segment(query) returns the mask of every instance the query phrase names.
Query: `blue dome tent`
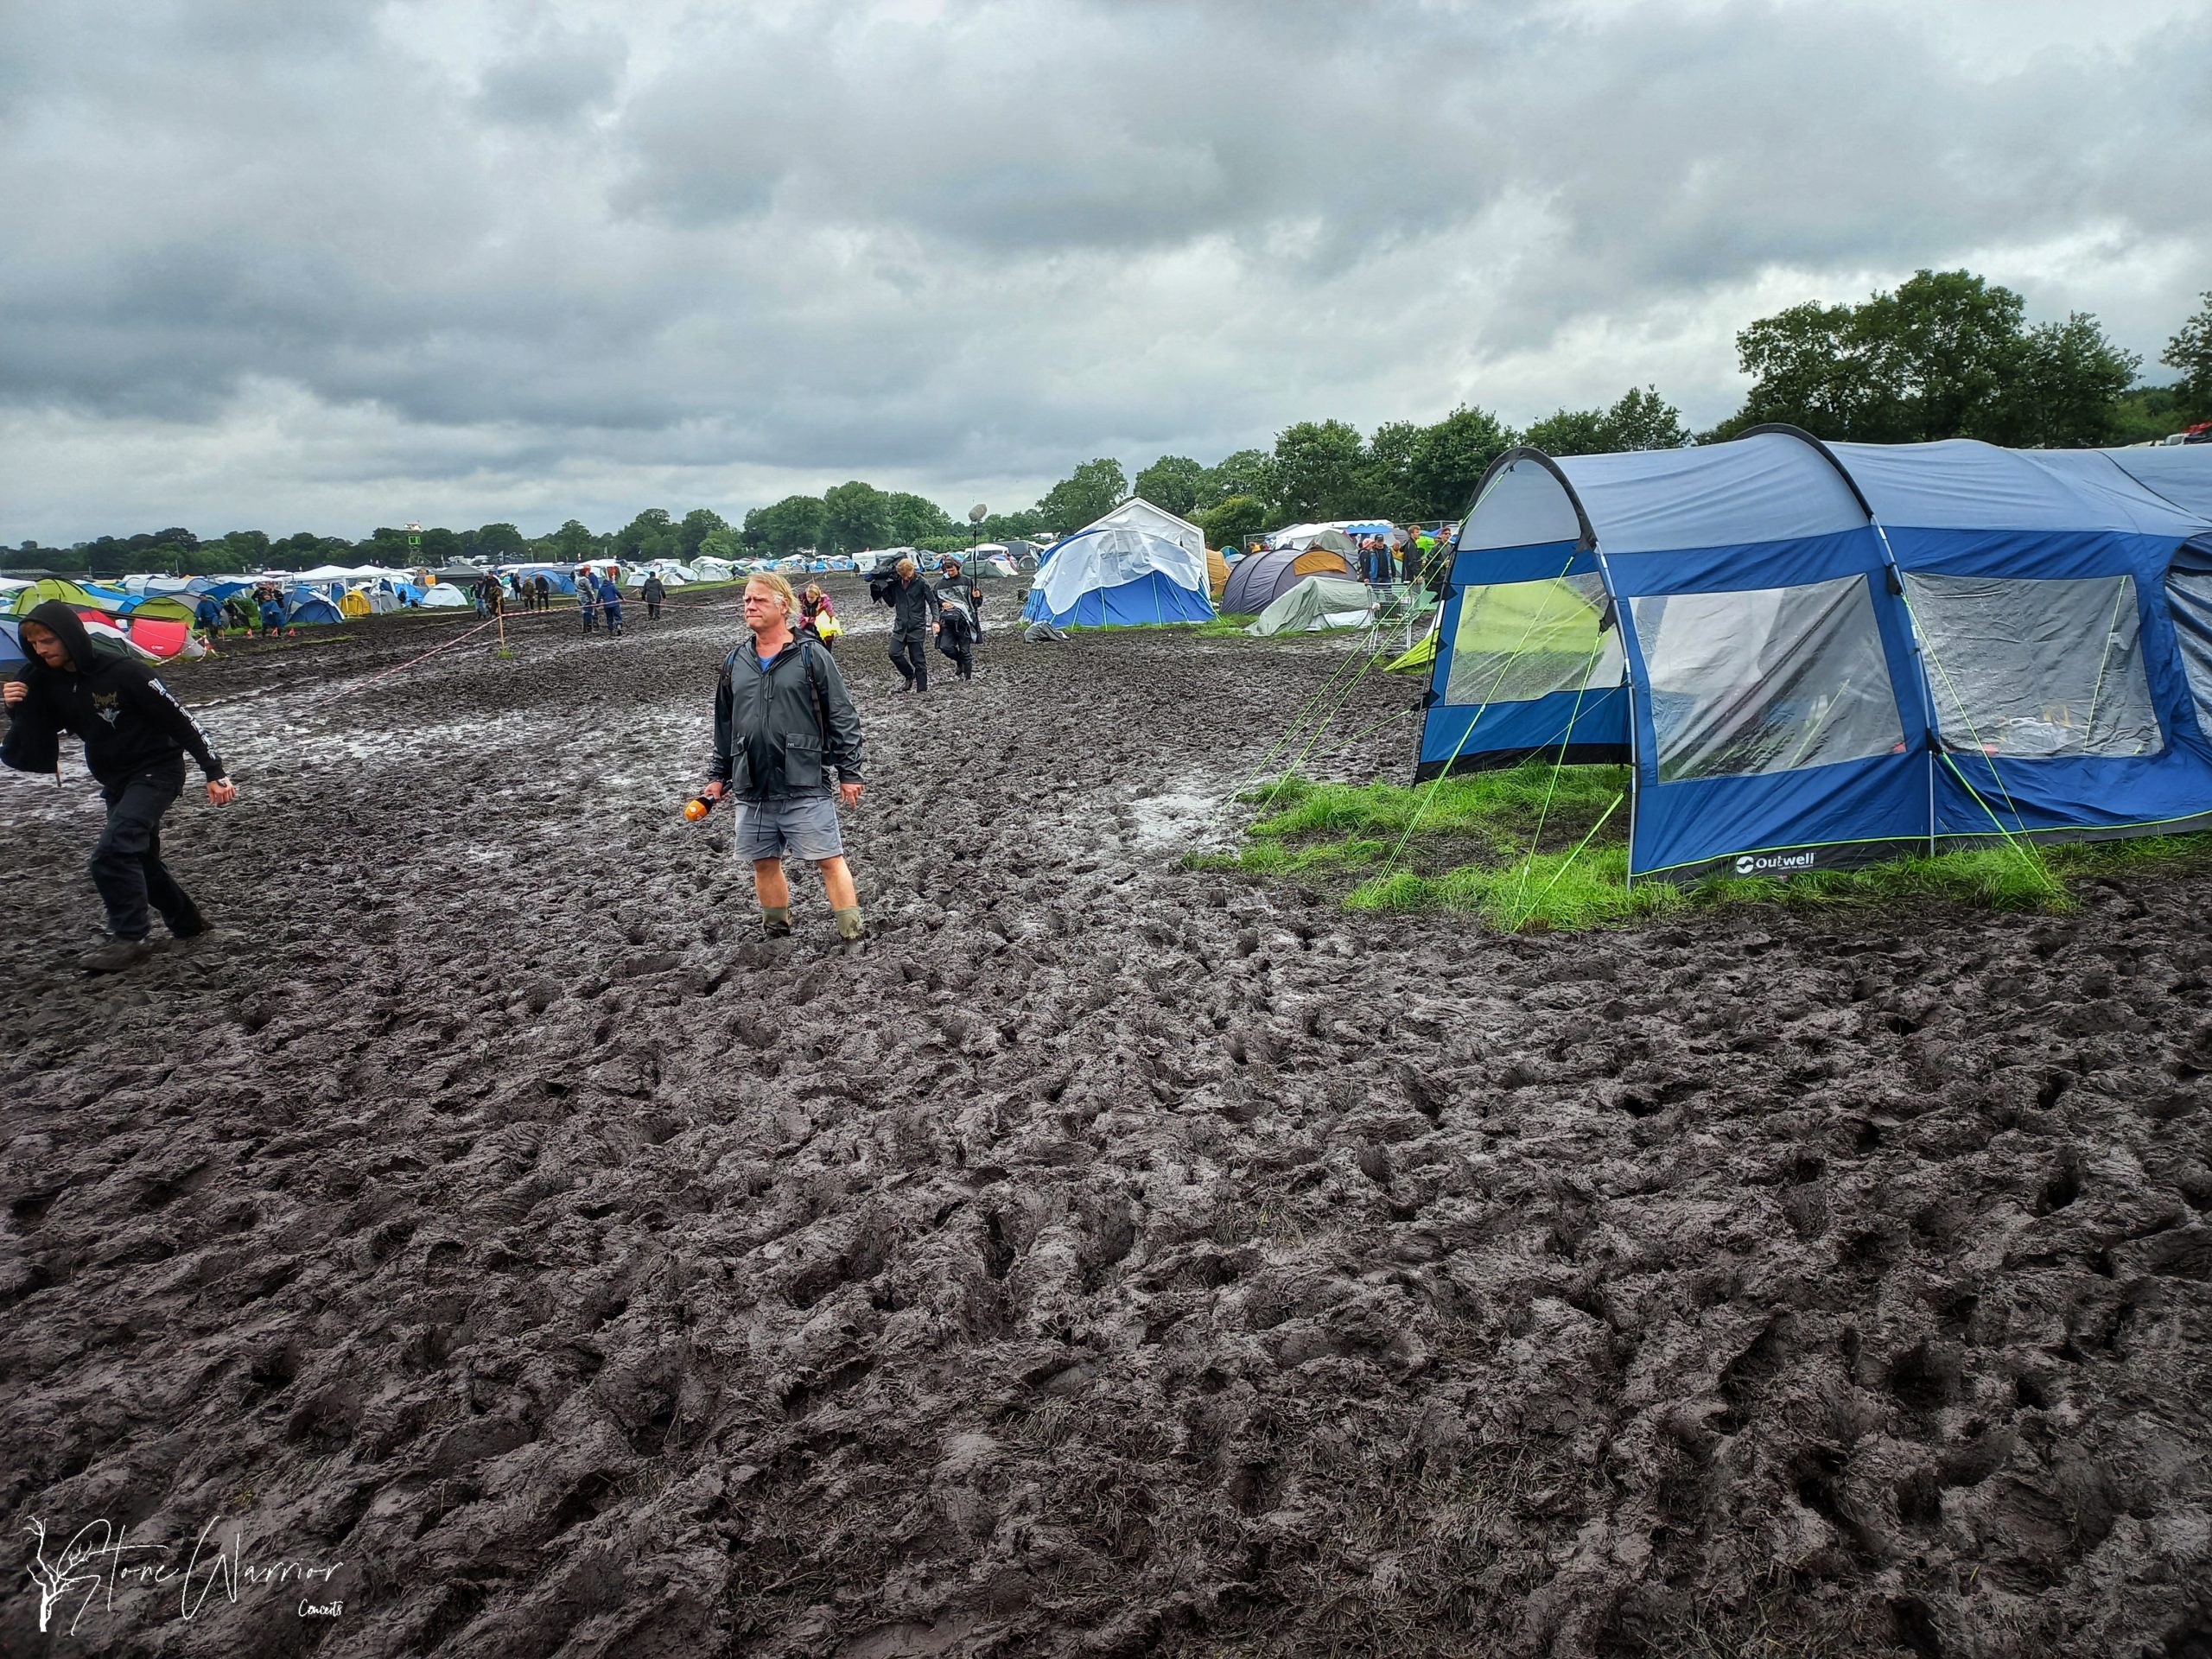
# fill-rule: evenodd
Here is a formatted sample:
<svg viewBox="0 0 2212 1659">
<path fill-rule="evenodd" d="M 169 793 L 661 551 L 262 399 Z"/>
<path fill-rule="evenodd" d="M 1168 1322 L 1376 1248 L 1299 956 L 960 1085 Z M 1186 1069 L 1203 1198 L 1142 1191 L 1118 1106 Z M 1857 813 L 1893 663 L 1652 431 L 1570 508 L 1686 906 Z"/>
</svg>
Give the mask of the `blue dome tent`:
<svg viewBox="0 0 2212 1659">
<path fill-rule="evenodd" d="M 1792 428 L 1767 427 L 1730 442 L 1688 449 L 1554 459 L 1526 448 L 1507 453 L 1485 474 L 1453 548 L 1416 776 L 1513 764 L 1534 755 L 1632 766 L 1630 874 L 1684 882 L 1713 874 L 1834 868 L 2000 836 L 2107 837 L 2212 828 L 2212 462 L 2171 462 L 2155 486 L 2128 468 L 2133 451 L 2060 456 L 1957 441 L 1915 446 L 1827 445 Z"/>
<path fill-rule="evenodd" d="M 336 605 L 328 598 L 311 589 L 294 588 L 285 594 L 284 623 L 286 626 L 335 623 L 344 620 Z"/>
<path fill-rule="evenodd" d="M 1022 613 L 1025 622 L 1048 621 L 1057 626 L 1118 626 L 1204 621 L 1213 616 L 1202 548 L 1196 556 L 1180 543 L 1128 522 L 1110 522 L 1077 532 L 1048 549 Z"/>
</svg>

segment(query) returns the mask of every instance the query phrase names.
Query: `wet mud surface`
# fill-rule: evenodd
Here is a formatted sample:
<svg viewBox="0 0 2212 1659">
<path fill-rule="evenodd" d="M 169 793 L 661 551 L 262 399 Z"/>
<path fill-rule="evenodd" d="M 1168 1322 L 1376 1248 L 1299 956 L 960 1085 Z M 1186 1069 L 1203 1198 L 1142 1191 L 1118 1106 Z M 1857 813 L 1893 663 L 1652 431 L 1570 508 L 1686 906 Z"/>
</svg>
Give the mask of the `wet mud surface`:
<svg viewBox="0 0 2212 1659">
<path fill-rule="evenodd" d="M 188 1655 L 1626 1654 L 2202 1655 L 2212 1615 L 2211 877 L 2155 874 L 2100 885 L 2077 917 L 1715 913 L 1620 936 L 1508 939 L 1341 912 L 1328 895 L 1180 868 L 1202 820 L 1343 659 L 1329 644 L 1265 648 L 1135 633 L 1051 648 L 994 635 L 976 684 L 894 700 L 880 637 L 849 637 L 871 783 L 847 833 L 874 937 L 841 950 L 811 872 L 795 880 L 797 938 L 765 943 L 723 820 L 677 817 L 706 756 L 711 671 L 737 625 L 725 601 L 610 643 L 529 618 L 512 663 L 471 644 L 365 684 L 466 625 L 366 624 L 346 645 L 231 654 L 180 676 L 246 791 L 223 814 L 188 797 L 168 820 L 173 863 L 222 932 L 111 981 L 60 965 L 94 940 L 92 787 L 0 778 L 7 833 L 0 1094 L 0 1474 L 12 1550 L 102 1521 L 187 1555 L 205 1529 L 254 1561 L 343 1562 L 328 1583 L 247 1582 L 181 1618 L 177 1585 L 112 1585 L 58 1601 L 47 1634 L 27 1578 L 0 1592 L 0 1650 Z M 1405 721 L 1331 763 L 1339 776 L 1402 776 Z M 1381 721 L 1414 690 L 1370 675 L 1346 721 Z"/>
</svg>

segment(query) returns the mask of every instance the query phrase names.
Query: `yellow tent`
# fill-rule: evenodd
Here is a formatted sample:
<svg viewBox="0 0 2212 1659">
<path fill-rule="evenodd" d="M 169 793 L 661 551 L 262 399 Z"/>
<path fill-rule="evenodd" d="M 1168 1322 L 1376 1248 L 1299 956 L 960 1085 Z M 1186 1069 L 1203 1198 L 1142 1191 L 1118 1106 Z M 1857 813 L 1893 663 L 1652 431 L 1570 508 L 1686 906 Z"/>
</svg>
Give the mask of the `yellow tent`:
<svg viewBox="0 0 2212 1659">
<path fill-rule="evenodd" d="M 1385 672 L 1410 672 L 1428 671 L 1433 664 L 1436 650 L 1437 637 L 1435 629 L 1432 628 L 1424 637 L 1408 650 L 1386 665 Z"/>
<path fill-rule="evenodd" d="M 341 617 L 350 619 L 371 615 L 373 608 L 365 588 L 350 588 L 343 594 L 337 605 Z"/>
</svg>

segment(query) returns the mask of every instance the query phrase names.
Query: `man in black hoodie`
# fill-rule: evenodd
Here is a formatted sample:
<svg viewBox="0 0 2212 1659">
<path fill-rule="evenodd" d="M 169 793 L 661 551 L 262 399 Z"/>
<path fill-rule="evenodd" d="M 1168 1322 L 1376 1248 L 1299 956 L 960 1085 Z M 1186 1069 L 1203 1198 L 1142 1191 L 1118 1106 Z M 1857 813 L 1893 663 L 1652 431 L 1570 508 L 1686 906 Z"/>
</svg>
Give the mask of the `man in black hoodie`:
<svg viewBox="0 0 2212 1659">
<path fill-rule="evenodd" d="M 149 902 L 175 938 L 185 939 L 206 931 L 208 925 L 160 860 L 160 818 L 182 791 L 188 752 L 206 772 L 208 800 L 219 807 L 236 799 L 237 790 L 200 728 L 147 664 L 124 649 L 96 645 L 76 612 L 61 601 L 47 601 L 32 610 L 19 630 L 29 662 L 22 679 L 7 681 L 3 695 L 10 721 L 0 747 L 0 765 L 34 773 L 58 772 L 60 734 L 68 731 L 83 740 L 87 766 L 102 787 L 108 817 L 89 863 L 92 880 L 106 907 L 111 943 L 83 961 L 87 971 L 113 973 L 149 954 Z"/>
</svg>

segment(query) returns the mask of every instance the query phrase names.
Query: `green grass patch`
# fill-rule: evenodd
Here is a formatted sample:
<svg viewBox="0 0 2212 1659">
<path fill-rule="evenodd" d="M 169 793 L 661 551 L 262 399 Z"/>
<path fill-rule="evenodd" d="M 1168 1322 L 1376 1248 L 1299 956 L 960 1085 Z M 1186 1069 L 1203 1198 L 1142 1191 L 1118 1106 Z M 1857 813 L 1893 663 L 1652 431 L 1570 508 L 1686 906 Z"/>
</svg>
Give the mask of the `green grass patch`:
<svg viewBox="0 0 2212 1659">
<path fill-rule="evenodd" d="M 2149 867 L 2212 861 L 2212 835 L 2050 843 L 2009 842 L 1901 859 L 1852 871 L 1813 871 L 1786 878 L 1713 877 L 1684 888 L 1652 879 L 1628 885 L 1626 767 L 1552 766 L 1535 760 L 1510 770 L 1448 778 L 1433 785 L 1342 785 L 1288 778 L 1246 791 L 1239 798 L 1261 810 L 1241 850 L 1189 857 L 1192 868 L 1268 877 L 1337 871 L 1356 878 L 1344 900 L 1348 907 L 1404 913 L 1441 909 L 1471 912 L 1499 931 L 1571 931 L 1627 925 L 1656 915 L 1728 904 L 1770 904 L 1796 909 L 1910 907 L 1934 901 L 1995 911 L 2059 912 L 2076 907 L 2070 883 Z"/>
</svg>

